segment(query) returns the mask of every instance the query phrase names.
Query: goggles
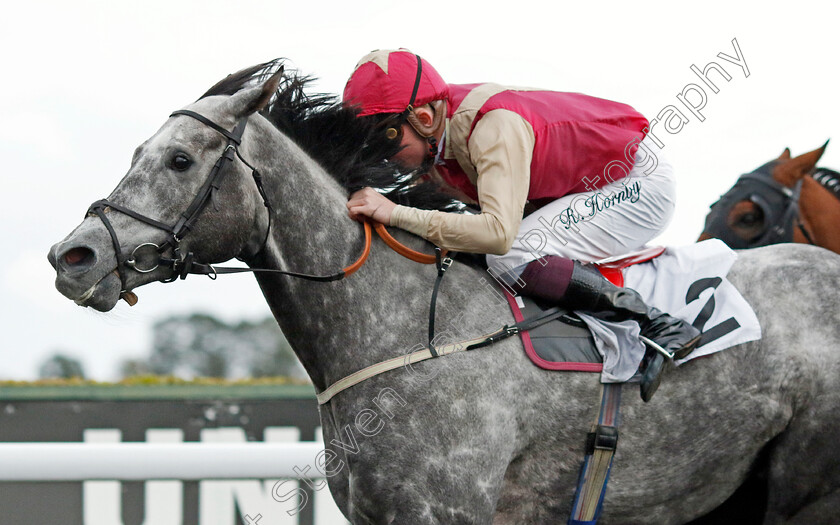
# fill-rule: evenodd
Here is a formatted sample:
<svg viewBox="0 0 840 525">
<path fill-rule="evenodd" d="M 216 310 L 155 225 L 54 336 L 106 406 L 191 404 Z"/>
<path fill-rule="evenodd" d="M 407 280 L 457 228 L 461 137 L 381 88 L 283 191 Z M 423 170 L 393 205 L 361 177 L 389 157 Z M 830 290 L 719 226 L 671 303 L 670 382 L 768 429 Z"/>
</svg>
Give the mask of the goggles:
<svg viewBox="0 0 840 525">
<path fill-rule="evenodd" d="M 417 93 L 419 89 L 422 71 L 422 62 L 420 56 L 415 54 L 417 61 L 417 71 L 414 85 L 409 102 L 405 110 L 401 113 L 393 115 L 383 120 L 381 126 L 384 131 L 385 136 L 388 140 L 401 142 L 403 135 L 403 124 L 407 122 L 408 115 L 413 111 Z"/>
</svg>

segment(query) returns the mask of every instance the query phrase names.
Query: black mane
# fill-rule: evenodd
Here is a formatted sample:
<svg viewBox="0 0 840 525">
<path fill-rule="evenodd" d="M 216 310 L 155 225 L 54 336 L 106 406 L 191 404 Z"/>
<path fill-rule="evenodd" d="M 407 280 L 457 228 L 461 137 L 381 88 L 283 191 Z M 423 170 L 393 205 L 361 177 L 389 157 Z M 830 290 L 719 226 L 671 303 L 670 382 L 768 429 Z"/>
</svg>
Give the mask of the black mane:
<svg viewBox="0 0 840 525">
<path fill-rule="evenodd" d="M 357 118 L 357 110 L 343 105 L 335 95 L 322 93 L 308 94 L 304 91 L 315 78 L 308 76 L 301 76 L 294 72 L 286 72 L 269 106 L 261 112 L 273 125 L 294 141 L 350 192 L 369 186 L 380 190 L 392 201 L 417 208 L 456 211 L 462 206 L 437 184 L 422 178 L 423 173 L 406 171 L 394 164 L 386 161 L 399 151 L 400 146 L 387 139 L 377 127 L 378 121 L 373 118 Z M 258 85 L 283 66 L 282 59 L 262 63 L 227 76 L 208 90 L 201 98 L 216 95 L 231 95 L 246 87 Z"/>
</svg>

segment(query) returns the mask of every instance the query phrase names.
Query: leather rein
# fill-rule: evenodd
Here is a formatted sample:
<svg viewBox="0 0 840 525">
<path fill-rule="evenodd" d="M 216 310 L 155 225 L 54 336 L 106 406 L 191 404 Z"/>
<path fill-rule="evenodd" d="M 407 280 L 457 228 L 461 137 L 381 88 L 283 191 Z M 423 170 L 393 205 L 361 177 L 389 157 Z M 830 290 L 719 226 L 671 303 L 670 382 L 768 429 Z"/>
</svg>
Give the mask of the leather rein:
<svg viewBox="0 0 840 525">
<path fill-rule="evenodd" d="M 189 232 L 220 186 L 225 172 L 224 167 L 238 158 L 252 170 L 252 176 L 268 213 L 268 226 L 261 250 L 270 236 L 272 208 L 258 171 L 242 157 L 238 149 L 247 123 L 247 117 L 239 121 L 231 133 L 202 115 L 189 110 L 177 110 L 169 116 L 183 115 L 194 118 L 225 136 L 228 142 L 222 154 L 213 166 L 208 177 L 191 203 L 172 227 L 126 207 L 104 199 L 94 202 L 87 211 L 87 216 L 96 216 L 103 222 L 112 240 L 117 261 L 117 271 L 122 283 L 122 298 L 131 304 L 136 303 L 136 297 L 127 287 L 125 270 L 130 269 L 142 273 L 149 273 L 161 267 L 171 268 L 172 274 L 161 282 L 171 282 L 191 274 L 207 275 L 214 280 L 219 274 L 253 272 L 268 272 L 312 281 L 327 282 L 340 280 L 356 272 L 368 258 L 372 242 L 372 230 L 376 231 L 385 244 L 404 257 L 422 264 L 436 264 L 437 274 L 430 302 L 427 347 L 419 351 L 371 365 L 335 382 L 317 396 L 319 404 L 325 404 L 337 394 L 369 378 L 405 365 L 458 352 L 482 348 L 564 316 L 566 311 L 558 307 L 552 308 L 535 317 L 505 326 L 493 332 L 469 340 L 446 344 L 437 349 L 433 343 L 436 299 L 443 276 L 453 261 L 439 247 L 435 247 L 435 255 L 423 254 L 401 244 L 389 234 L 383 224 L 367 220 L 364 223 L 365 240 L 363 252 L 354 263 L 330 275 L 315 275 L 265 268 L 220 267 L 196 261 L 192 252 L 182 253 L 179 244 Z M 106 214 L 107 210 L 115 210 L 168 233 L 168 239 L 161 245 L 150 242 L 139 244 L 128 257 L 121 249 L 117 234 Z M 137 263 L 138 252 L 147 247 L 154 249 L 159 257 L 153 266 L 143 267 Z M 163 253 L 169 248 L 173 248 L 173 257 L 164 257 Z"/>
<path fill-rule="evenodd" d="M 117 261 L 117 272 L 121 280 L 123 297 L 129 304 L 133 304 L 127 284 L 126 268 L 142 273 L 149 273 L 163 267 L 171 269 L 171 275 L 160 282 L 172 282 L 178 278 L 185 279 L 189 274 L 206 275 L 214 279 L 221 274 L 252 272 L 274 273 L 317 282 L 328 282 L 340 280 L 354 273 L 364 264 L 370 253 L 372 237 L 371 221 L 364 221 L 365 244 L 362 253 L 354 263 L 332 274 L 326 275 L 316 275 L 266 268 L 221 267 L 196 261 L 193 252 L 181 253 L 180 243 L 191 230 L 199 217 L 221 185 L 227 164 L 232 164 L 237 156 L 252 172 L 252 176 L 268 213 L 268 226 L 261 250 L 265 245 L 271 232 L 271 220 L 273 209 L 268 199 L 259 171 L 242 157 L 238 149 L 247 123 L 247 117 L 239 121 L 232 133 L 200 114 L 189 110 L 177 110 L 169 116 L 184 115 L 195 119 L 225 136 L 228 140 L 226 147 L 214 165 L 204 183 L 193 200 L 174 225 L 170 226 L 126 207 L 104 199 L 94 202 L 87 211 L 87 216 L 97 216 L 104 224 L 111 238 Z M 169 233 L 166 241 L 160 245 L 150 242 L 139 244 L 128 256 L 122 251 L 117 234 L 106 214 L 107 210 L 114 210 Z M 427 255 L 404 246 L 390 235 L 383 224 L 375 222 L 373 228 L 388 246 L 401 255 L 421 264 L 432 264 L 440 261 L 443 252 L 436 248 L 437 255 Z M 137 260 L 143 251 L 154 249 L 158 257 L 153 265 L 143 266 Z M 169 248 L 173 248 L 173 257 L 166 257 L 162 254 Z"/>
</svg>

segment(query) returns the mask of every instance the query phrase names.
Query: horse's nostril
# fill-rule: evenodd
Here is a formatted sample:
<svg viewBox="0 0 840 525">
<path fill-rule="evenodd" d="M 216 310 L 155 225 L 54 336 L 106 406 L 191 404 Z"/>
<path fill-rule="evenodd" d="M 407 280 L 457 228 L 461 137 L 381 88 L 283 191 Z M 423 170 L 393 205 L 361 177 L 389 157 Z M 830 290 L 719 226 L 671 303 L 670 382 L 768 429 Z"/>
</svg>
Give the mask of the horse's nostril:
<svg viewBox="0 0 840 525">
<path fill-rule="evenodd" d="M 76 267 L 91 264 L 94 260 L 95 256 L 93 251 L 84 247 L 76 247 L 66 252 L 62 257 L 64 262 L 71 267 Z"/>
</svg>

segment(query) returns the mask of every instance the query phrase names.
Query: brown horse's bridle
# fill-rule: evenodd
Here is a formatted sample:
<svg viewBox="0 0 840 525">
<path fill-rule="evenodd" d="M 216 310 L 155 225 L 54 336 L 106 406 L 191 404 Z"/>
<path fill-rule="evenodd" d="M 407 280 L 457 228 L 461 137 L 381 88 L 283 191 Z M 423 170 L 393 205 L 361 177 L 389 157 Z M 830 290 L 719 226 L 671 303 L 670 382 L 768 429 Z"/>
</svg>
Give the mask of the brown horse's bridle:
<svg viewBox="0 0 840 525">
<path fill-rule="evenodd" d="M 259 272 L 280 274 L 312 281 L 327 282 L 343 279 L 358 270 L 365 262 L 370 252 L 372 236 L 370 221 L 364 221 L 365 241 L 363 252 L 354 263 L 330 275 L 316 275 L 264 268 L 219 267 L 197 262 L 192 252 L 182 253 L 179 244 L 193 228 L 195 223 L 212 198 L 214 192 L 220 188 L 227 164 L 232 164 L 236 155 L 252 172 L 252 176 L 268 213 L 268 224 L 261 250 L 266 244 L 271 228 L 272 208 L 262 183 L 262 178 L 258 170 L 243 158 L 238 150 L 247 122 L 247 117 L 239 121 L 232 133 L 200 114 L 189 110 L 177 110 L 169 116 L 185 115 L 195 119 L 225 136 L 228 140 L 226 147 L 212 168 L 209 175 L 193 200 L 174 225 L 170 226 L 133 210 L 104 199 L 96 201 L 89 208 L 86 214 L 98 216 L 109 232 L 115 252 L 117 263 L 116 269 L 121 281 L 123 294 L 128 293 L 125 268 L 142 273 L 149 273 L 161 267 L 171 268 L 171 275 L 160 281 L 171 282 L 178 278 L 185 279 L 188 274 L 207 275 L 215 279 L 216 275 L 228 273 Z M 108 209 L 115 210 L 168 233 L 166 241 L 160 245 L 150 242 L 139 244 L 128 256 L 122 251 L 117 234 L 106 214 Z M 382 224 L 376 223 L 374 228 L 387 245 L 402 255 L 422 264 L 442 263 L 441 258 L 445 253 L 436 248 L 436 255 L 426 255 L 402 245 L 390 235 Z M 137 256 L 144 249 L 154 249 L 159 257 L 154 264 L 144 268 L 138 265 Z M 173 251 L 173 257 L 164 257 L 163 253 L 171 247 Z"/>
<path fill-rule="evenodd" d="M 793 188 L 789 188 L 773 179 L 771 171 L 774 161 L 762 166 L 753 172 L 742 175 L 731 189 L 718 200 L 710 206 L 711 210 L 707 216 L 703 233 L 722 240 L 729 246 L 735 249 L 751 248 L 773 244 L 792 242 L 794 228 L 798 228 L 810 244 L 815 244 L 812 237 L 803 224 L 799 216 L 799 200 L 802 182 L 800 179 Z M 765 218 L 765 229 L 752 239 L 746 240 L 734 235 L 726 222 L 730 208 L 742 200 L 749 200 L 761 209 Z"/>
</svg>

